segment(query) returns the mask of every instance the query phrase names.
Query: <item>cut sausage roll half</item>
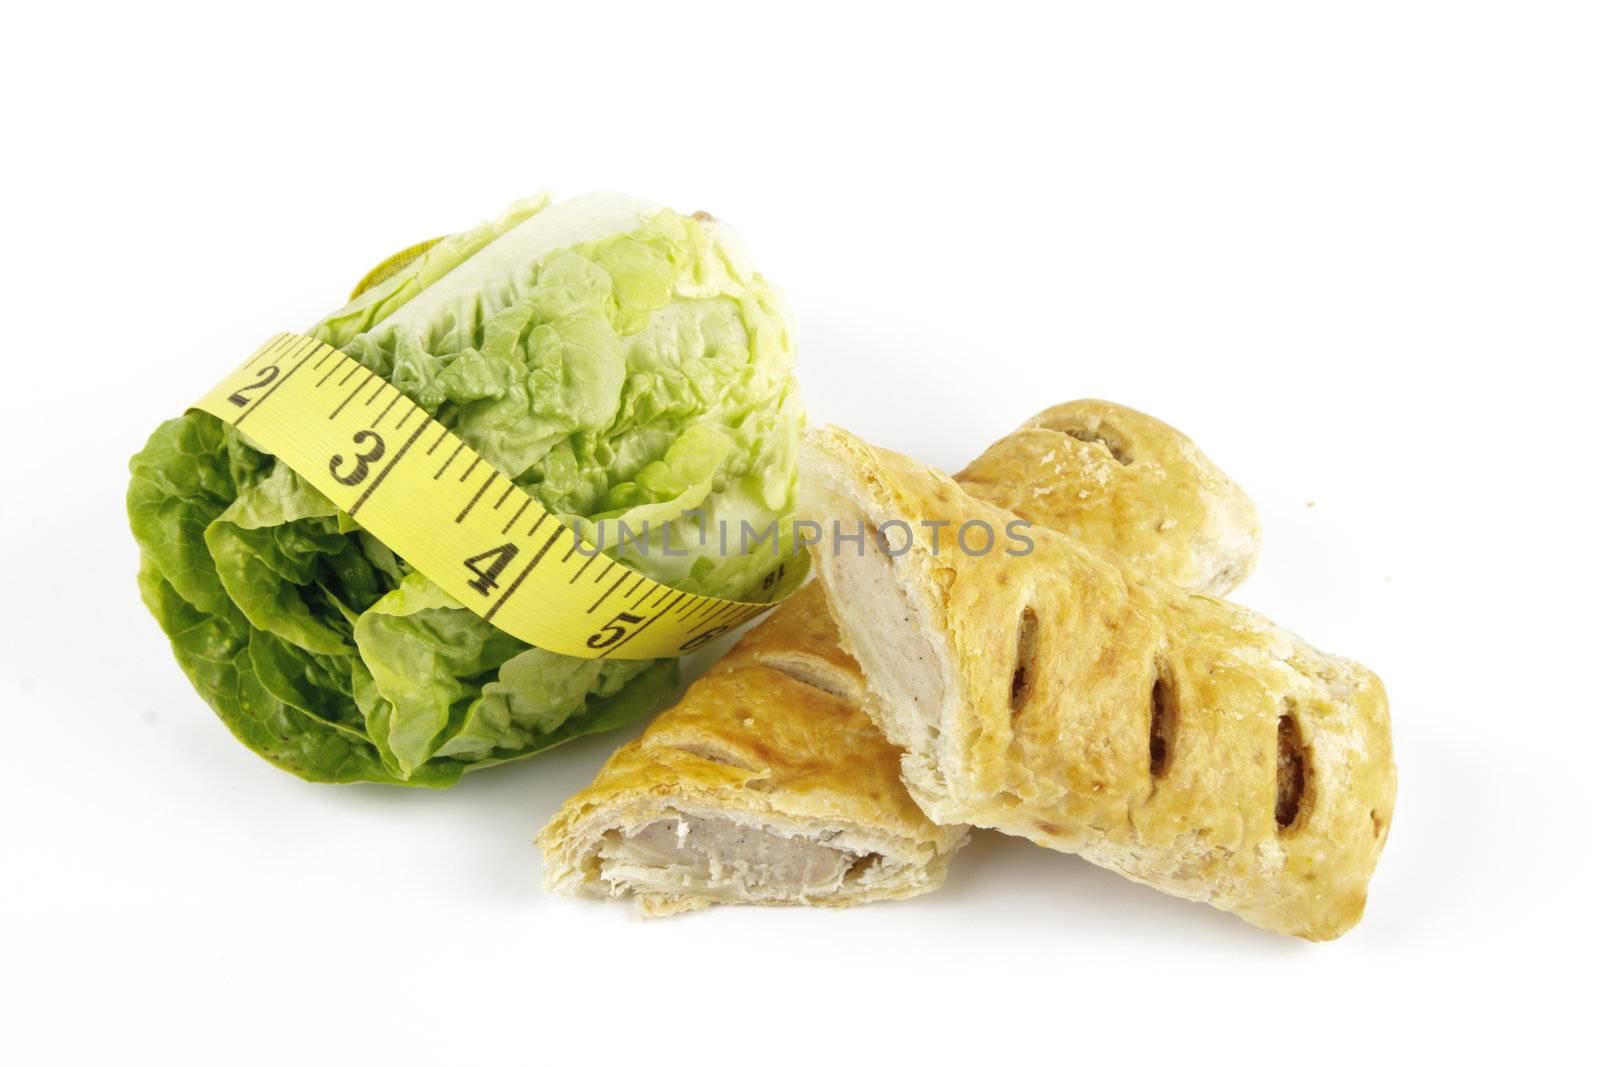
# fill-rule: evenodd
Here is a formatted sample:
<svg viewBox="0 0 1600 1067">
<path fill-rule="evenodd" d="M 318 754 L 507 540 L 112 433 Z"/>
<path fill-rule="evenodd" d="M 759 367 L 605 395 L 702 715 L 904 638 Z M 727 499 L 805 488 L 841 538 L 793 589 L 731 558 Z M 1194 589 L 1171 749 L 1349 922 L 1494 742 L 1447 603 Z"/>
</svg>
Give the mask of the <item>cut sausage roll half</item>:
<svg viewBox="0 0 1600 1067">
<path fill-rule="evenodd" d="M 839 650 L 820 588 L 809 584 L 693 685 L 680 703 L 658 717 L 639 739 L 618 749 L 591 786 L 570 799 L 540 836 L 553 889 L 573 894 L 609 897 L 634 896 L 645 915 L 662 915 L 715 903 L 808 904 L 841 905 L 916 895 L 938 885 L 966 830 L 932 824 L 908 797 L 899 779 L 899 756 L 860 710 L 864 687 L 857 668 Z"/>
<path fill-rule="evenodd" d="M 902 775 L 918 805 L 937 823 L 993 827 L 1087 859 L 1164 891 L 1237 913 L 1258 926 L 1311 939 L 1334 938 L 1358 922 L 1392 814 L 1396 788 L 1386 697 L 1378 677 L 1357 664 L 1320 652 L 1256 613 L 1150 576 L 1066 536 L 1035 528 L 1029 553 L 937 551 L 921 533 L 901 553 L 813 551 L 845 647 L 868 678 L 867 713 L 903 755 Z M 811 434 L 805 459 L 804 504 L 811 513 L 872 526 L 907 516 L 950 524 L 1003 524 L 1007 515 L 934 470 L 832 428 Z"/>
<path fill-rule="evenodd" d="M 965 826 L 936 824 L 917 807 L 901 782 L 900 755 L 862 710 L 867 685 L 854 659 L 842 650 L 820 586 L 812 583 L 774 611 L 643 734 L 613 755 L 591 786 L 568 800 L 541 835 L 550 886 L 561 893 L 607 898 L 631 897 L 651 916 L 719 903 L 844 905 L 912 896 L 936 888 L 966 835 Z M 958 477 L 974 494 L 1002 503 L 1028 522 L 1072 533 L 1087 543 L 1129 553 L 1177 582 L 1215 589 L 1231 588 L 1252 567 L 1258 538 L 1256 514 L 1247 497 L 1177 431 L 1136 411 L 1096 400 L 1056 405 L 995 444 Z"/>
</svg>

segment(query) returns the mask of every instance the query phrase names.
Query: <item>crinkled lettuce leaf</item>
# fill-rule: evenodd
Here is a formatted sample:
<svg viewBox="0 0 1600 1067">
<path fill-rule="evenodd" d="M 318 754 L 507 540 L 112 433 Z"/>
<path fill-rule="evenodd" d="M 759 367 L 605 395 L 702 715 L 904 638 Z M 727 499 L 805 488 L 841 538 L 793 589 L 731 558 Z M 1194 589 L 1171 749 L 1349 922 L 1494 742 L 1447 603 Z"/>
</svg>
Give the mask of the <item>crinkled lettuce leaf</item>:
<svg viewBox="0 0 1600 1067">
<path fill-rule="evenodd" d="M 783 523 L 792 509 L 801 409 L 793 374 L 791 329 L 781 299 L 709 221 L 613 200 L 555 206 L 538 197 L 515 205 L 503 218 L 446 239 L 312 330 L 397 386 L 557 515 L 636 568 L 679 589 L 743 597 L 775 566 L 770 543 L 745 554 L 702 533 L 719 522 Z M 556 655 L 521 642 L 467 611 L 247 437 L 204 412 L 191 412 L 161 424 L 129 466 L 128 516 L 141 550 L 140 590 L 190 681 L 234 734 L 257 753 L 307 780 L 448 786 L 465 772 L 530 755 L 577 736 L 626 724 L 651 711 L 677 685 L 676 661 L 599 661 Z M 618 522 L 651 532 L 652 551 L 609 535 Z"/>
</svg>

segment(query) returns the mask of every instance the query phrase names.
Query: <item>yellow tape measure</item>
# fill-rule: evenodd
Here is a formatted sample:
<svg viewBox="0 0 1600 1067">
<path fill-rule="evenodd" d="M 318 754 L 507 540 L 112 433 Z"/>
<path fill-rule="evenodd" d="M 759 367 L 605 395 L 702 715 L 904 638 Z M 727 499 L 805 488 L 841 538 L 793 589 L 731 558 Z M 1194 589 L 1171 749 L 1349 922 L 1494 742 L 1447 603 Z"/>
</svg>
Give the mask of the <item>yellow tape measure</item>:
<svg viewBox="0 0 1600 1067">
<path fill-rule="evenodd" d="M 396 274 L 445 238 L 437 237 L 407 247 L 391 255 L 369 271 L 356 285 L 349 297 L 352 300 Z"/>
<path fill-rule="evenodd" d="M 683 655 L 762 613 L 789 590 L 793 561 L 779 561 L 761 586 L 765 600 L 735 601 L 683 592 L 654 581 L 603 555 L 388 382 L 337 349 L 307 336 L 279 333 L 193 406 L 237 427 L 264 450 L 283 461 L 402 558 L 469 609 L 525 642 L 557 653 L 588 658 L 645 659 Z"/>
</svg>

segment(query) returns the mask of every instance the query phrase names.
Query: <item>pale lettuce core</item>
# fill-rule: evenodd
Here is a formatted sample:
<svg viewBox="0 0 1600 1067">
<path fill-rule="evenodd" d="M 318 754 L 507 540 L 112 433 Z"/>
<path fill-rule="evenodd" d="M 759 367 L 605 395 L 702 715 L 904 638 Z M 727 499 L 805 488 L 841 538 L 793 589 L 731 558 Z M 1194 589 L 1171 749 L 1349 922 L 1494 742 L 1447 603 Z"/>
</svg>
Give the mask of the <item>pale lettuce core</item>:
<svg viewBox="0 0 1600 1067">
<path fill-rule="evenodd" d="M 749 266 L 733 235 L 707 216 L 688 217 L 623 197 L 597 195 L 552 206 L 543 198 L 520 202 L 500 219 L 447 239 L 310 330 L 392 383 L 560 517 L 594 538 L 596 519 L 673 526 L 671 557 L 604 541 L 606 552 L 677 588 L 729 597 L 745 596 L 775 564 L 770 544 L 747 555 L 724 555 L 715 536 L 701 546 L 701 522 L 786 523 L 793 507 L 801 407 L 792 369 L 792 329 L 780 296 Z M 131 462 L 128 514 L 141 550 L 140 589 L 190 680 L 233 733 L 262 756 L 307 779 L 446 786 L 469 770 L 527 756 L 576 736 L 626 724 L 653 710 L 677 683 L 676 661 L 594 661 L 558 655 L 528 646 L 468 612 L 280 463 L 211 415 L 192 412 L 162 424 Z"/>
</svg>

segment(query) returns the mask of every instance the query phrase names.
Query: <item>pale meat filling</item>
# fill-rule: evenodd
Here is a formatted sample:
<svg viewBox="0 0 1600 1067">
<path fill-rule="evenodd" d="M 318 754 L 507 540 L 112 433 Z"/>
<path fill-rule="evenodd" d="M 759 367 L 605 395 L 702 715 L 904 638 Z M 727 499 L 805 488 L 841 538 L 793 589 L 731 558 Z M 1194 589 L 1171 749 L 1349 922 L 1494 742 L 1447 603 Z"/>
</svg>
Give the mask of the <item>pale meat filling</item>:
<svg viewBox="0 0 1600 1067">
<path fill-rule="evenodd" d="M 867 872 L 881 857 L 722 819 L 684 815 L 655 821 L 630 834 L 615 830 L 605 833 L 599 851 L 601 879 L 629 891 L 651 893 L 686 893 L 718 900 L 787 899 L 824 896 L 837 892 Z"/>
<path fill-rule="evenodd" d="M 837 618 L 866 675 L 871 678 L 881 697 L 882 727 L 892 744 L 915 753 L 927 753 L 939 731 L 946 700 L 945 665 L 922 629 L 923 614 L 901 582 L 892 559 L 872 547 L 870 540 L 867 549 L 860 554 L 848 549 L 823 553 L 818 562 L 828 573 L 830 589 L 843 594 L 835 599 Z M 860 511 L 839 501 L 833 514 L 845 513 L 852 519 L 861 515 Z"/>
</svg>

